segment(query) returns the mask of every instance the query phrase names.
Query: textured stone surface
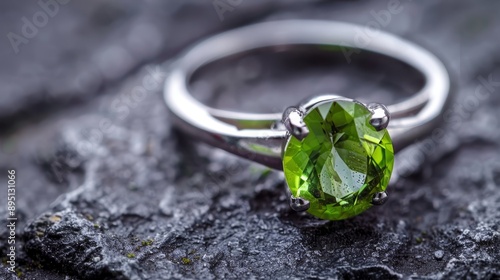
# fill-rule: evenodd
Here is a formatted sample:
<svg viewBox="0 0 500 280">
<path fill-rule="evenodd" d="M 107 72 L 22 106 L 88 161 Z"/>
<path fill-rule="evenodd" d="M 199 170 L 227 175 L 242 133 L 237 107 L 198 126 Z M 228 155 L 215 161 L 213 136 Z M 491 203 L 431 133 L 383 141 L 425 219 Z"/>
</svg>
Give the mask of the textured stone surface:
<svg viewBox="0 0 500 280">
<path fill-rule="evenodd" d="M 34 2 L 6 1 L 0 4 L 1 95 L 0 100 L 0 173 L 14 166 L 18 175 L 18 258 L 20 279 L 94 279 L 98 276 L 121 279 L 220 278 L 318 277 L 399 279 L 404 278 L 448 279 L 453 278 L 494 279 L 500 276 L 500 235 L 498 222 L 500 218 L 499 87 L 500 73 L 498 66 L 500 25 L 498 1 L 429 1 L 423 4 L 401 0 L 401 12 L 392 15 L 383 28 L 422 44 L 443 58 L 456 78 L 454 99 L 439 131 L 402 151 L 396 159 L 398 183 L 390 188 L 388 203 L 352 219 L 336 222 L 320 222 L 308 216 L 296 214 L 289 209 L 283 185 L 283 176 L 198 143 L 172 129 L 156 83 L 164 74 L 156 65 L 205 35 L 253 21 L 286 18 L 314 18 L 343 20 L 364 25 L 375 19 L 373 13 L 387 8 L 387 1 L 244 1 L 220 19 L 211 1 L 146 1 L 69 2 L 15 54 L 6 36 L 10 32 L 21 33 L 23 16 L 29 18 L 42 9 Z M 220 71 L 211 71 L 194 86 L 200 94 L 215 89 L 220 95 L 238 88 L 254 101 L 244 103 L 243 107 L 280 108 L 292 104 L 279 104 L 283 97 L 263 97 L 265 92 L 299 94 L 329 91 L 357 96 L 370 91 L 373 99 L 384 102 L 394 94 L 408 94 L 413 88 L 396 83 L 407 78 L 398 71 L 390 75 L 373 65 L 363 72 L 353 63 L 330 67 L 322 60 L 279 61 L 269 64 L 267 58 L 262 64 L 243 61 L 236 72 L 218 65 Z M 6 228 L 0 225 L 0 252 L 6 254 Z M 234 106 L 243 102 L 235 96 L 220 106 Z M 0 223 L 5 225 L 6 207 L 0 207 Z M 0 268 L 0 278 L 9 278 L 3 261 Z M 150 88 L 141 95 L 137 86 Z"/>
</svg>

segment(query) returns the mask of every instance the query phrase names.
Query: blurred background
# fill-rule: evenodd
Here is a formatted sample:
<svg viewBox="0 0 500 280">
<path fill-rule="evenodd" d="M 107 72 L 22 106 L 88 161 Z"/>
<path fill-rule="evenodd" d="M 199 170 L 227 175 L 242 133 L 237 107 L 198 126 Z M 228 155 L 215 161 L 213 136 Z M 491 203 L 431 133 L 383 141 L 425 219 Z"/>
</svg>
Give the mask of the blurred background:
<svg viewBox="0 0 500 280">
<path fill-rule="evenodd" d="M 36 1 L 3 1 L 0 6 L 0 144 L 1 224 L 7 225 L 7 170 L 16 169 L 16 274 L 7 271 L 8 229 L 0 225 L 0 279 L 63 279 L 280 278 L 297 277 L 355 279 L 445 278 L 494 279 L 500 276 L 500 228 L 499 88 L 500 84 L 499 51 L 500 25 L 498 1 L 421 1 L 221 0 L 117 1 L 40 0 Z M 193 43 L 218 32 L 261 21 L 299 18 L 345 21 L 394 33 L 429 49 L 444 61 L 453 77 L 453 99 L 444 114 L 440 131 L 418 140 L 398 155 L 398 183 L 391 187 L 387 204 L 347 221 L 323 222 L 293 212 L 288 206 L 281 174 L 196 142 L 173 129 L 160 91 L 171 60 Z M 309 94 L 332 92 L 390 102 L 415 91 L 421 80 L 402 64 L 365 61 L 362 55 L 353 55 L 353 61 L 300 52 L 286 56 L 260 54 L 212 65 L 195 78 L 193 89 L 202 101 L 222 107 L 246 110 L 277 111 L 292 104 L 283 104 L 283 96 L 295 101 Z M 369 41 L 371 36 L 360 28 L 359 39 Z"/>
</svg>

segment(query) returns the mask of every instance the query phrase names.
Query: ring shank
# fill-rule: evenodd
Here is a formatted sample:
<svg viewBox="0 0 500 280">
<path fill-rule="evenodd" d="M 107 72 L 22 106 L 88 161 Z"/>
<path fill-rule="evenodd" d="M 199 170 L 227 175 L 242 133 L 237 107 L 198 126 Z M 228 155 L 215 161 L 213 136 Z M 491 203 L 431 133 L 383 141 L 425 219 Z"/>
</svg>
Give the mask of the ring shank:
<svg viewBox="0 0 500 280">
<path fill-rule="evenodd" d="M 420 71 L 425 79 L 425 83 L 419 92 L 402 102 L 388 105 L 392 118 L 388 128 L 397 148 L 425 133 L 430 129 L 441 112 L 447 100 L 450 89 L 450 79 L 445 67 L 434 55 L 419 46 L 390 34 L 380 31 L 372 36 L 370 41 L 362 47 L 358 44 L 355 35 L 362 27 L 354 24 L 326 21 L 304 20 L 287 20 L 283 21 L 261 23 L 226 32 L 203 41 L 188 51 L 172 64 L 171 72 L 165 83 L 164 96 L 168 107 L 175 117 L 178 125 L 186 131 L 217 147 L 276 169 L 281 169 L 281 147 L 286 138 L 286 130 L 271 129 L 271 124 L 280 120 L 283 113 L 261 114 L 244 113 L 215 109 L 200 103 L 190 94 L 188 86 L 192 74 L 202 66 L 235 54 L 266 47 L 297 45 L 325 45 L 366 50 L 384 55 L 402 61 Z"/>
</svg>

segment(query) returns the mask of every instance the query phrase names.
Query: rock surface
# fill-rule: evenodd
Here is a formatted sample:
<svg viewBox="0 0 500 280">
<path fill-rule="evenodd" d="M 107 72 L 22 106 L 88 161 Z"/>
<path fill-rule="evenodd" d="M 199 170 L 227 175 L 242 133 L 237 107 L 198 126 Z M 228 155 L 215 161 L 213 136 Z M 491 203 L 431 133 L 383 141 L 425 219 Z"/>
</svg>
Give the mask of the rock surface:
<svg viewBox="0 0 500 280">
<path fill-rule="evenodd" d="M 396 162 L 398 182 L 389 189 L 389 202 L 352 219 L 338 222 L 324 222 L 289 210 L 282 175 L 199 143 L 172 129 L 161 95 L 161 84 L 167 68 L 161 63 L 202 37 L 230 28 L 256 21 L 289 18 L 333 19 L 366 25 L 378 18 L 373 15 L 387 9 L 388 1 L 355 2 L 309 1 L 231 1 L 238 4 L 219 16 L 213 5 L 219 1 L 114 1 L 86 3 L 73 1 L 51 7 L 53 13 L 26 43 L 18 44 L 18 54 L 6 35 L 0 42 L 2 64 L 0 68 L 0 173 L 14 167 L 17 172 L 17 277 L 6 271 L 7 228 L 0 226 L 0 279 L 163 279 L 275 278 L 296 277 L 355 279 L 423 279 L 497 279 L 500 275 L 500 150 L 498 144 L 500 137 L 499 52 L 496 39 L 500 37 L 499 1 L 434 1 L 423 4 L 402 0 L 399 11 L 383 22 L 384 29 L 424 45 L 443 59 L 455 77 L 454 99 L 443 119 L 441 137 L 431 136 L 420 139 L 399 154 Z M 221 65 L 219 71 L 210 71 L 194 85 L 199 94 L 216 88 L 222 94 L 236 88 L 246 91 L 254 100 L 243 105 L 276 108 L 291 104 L 272 103 L 283 99 L 262 99 L 259 92 L 284 92 L 296 95 L 327 90 L 355 94 L 374 93 L 373 98 L 386 99 L 395 93 L 409 93 L 411 89 L 393 83 L 404 78 L 400 71 L 390 75 L 380 70 L 364 71 L 349 65 L 321 69 L 286 63 L 265 64 L 259 59 L 256 68 L 241 61 L 238 72 Z M 8 2 L 0 3 L 0 34 L 23 33 L 24 16 L 30 22 L 36 13 L 44 10 L 37 2 Z M 237 98 L 225 100 L 227 107 L 243 102 Z M 6 209 L 2 206 L 0 223 L 6 225 Z M 1 194 L 1 206 L 6 205 L 5 195 Z"/>
</svg>

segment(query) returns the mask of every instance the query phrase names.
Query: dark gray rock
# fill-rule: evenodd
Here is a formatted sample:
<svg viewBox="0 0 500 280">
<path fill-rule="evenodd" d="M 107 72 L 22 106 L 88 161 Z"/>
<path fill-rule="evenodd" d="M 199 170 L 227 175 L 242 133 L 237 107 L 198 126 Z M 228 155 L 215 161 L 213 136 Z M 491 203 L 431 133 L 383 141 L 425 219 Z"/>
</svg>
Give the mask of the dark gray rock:
<svg viewBox="0 0 500 280">
<path fill-rule="evenodd" d="M 2 267 L 2 269 L 0 271 L 0 275 L 1 279 L 10 280 L 18 280 L 19 278 L 14 274 L 6 269 L 7 268 Z"/>
<path fill-rule="evenodd" d="M 46 213 L 35 220 L 25 229 L 25 249 L 29 256 L 47 256 L 40 258 L 42 262 L 53 267 L 59 267 L 59 271 L 78 275 L 84 278 L 97 279 L 110 278 L 114 279 L 143 278 L 138 264 L 129 260 L 118 251 L 113 249 L 119 247 L 120 240 L 108 240 L 108 236 L 104 235 L 100 232 L 101 227 L 89 214 L 85 217 L 77 214 L 70 209 L 66 209 L 60 212 Z"/>
<path fill-rule="evenodd" d="M 474 5 L 466 1 L 437 1 L 420 4 L 401 0 L 402 11 L 392 16 L 385 29 L 423 44 L 444 59 L 455 77 L 454 99 L 442 122 L 443 136 L 439 141 L 431 137 L 419 139 L 398 155 L 398 182 L 389 189 L 389 201 L 383 206 L 346 221 L 328 222 L 292 212 L 288 206 L 282 175 L 196 142 L 172 128 L 161 94 L 161 84 L 167 70 L 159 65 L 192 42 L 206 35 L 253 21 L 287 18 L 310 18 L 333 19 L 365 24 L 374 19 L 371 11 L 377 12 L 387 6 L 386 2 L 276 1 L 244 1 L 226 14 L 221 22 L 212 1 L 114 1 L 103 3 L 68 3 L 14 56 L 8 40 L 2 40 L 2 51 L 0 113 L 0 173 L 9 168 L 17 168 L 18 263 L 20 279 L 177 279 L 262 278 L 419 279 L 496 279 L 500 277 L 500 221 L 499 97 L 497 84 L 484 82 L 500 80 L 496 39 L 500 34 L 499 3 L 489 0 Z M 370 92 L 375 100 L 389 100 L 396 94 L 409 94 L 413 88 L 396 82 L 411 79 L 401 75 L 402 71 L 385 72 L 378 68 L 362 70 L 354 64 L 331 67 L 305 57 L 298 57 L 298 63 L 255 56 L 253 67 L 246 61 L 218 65 L 200 76 L 194 87 L 200 96 L 214 89 L 222 95 L 235 89 L 243 90 L 250 99 L 227 98 L 216 100 L 220 106 L 271 109 L 280 109 L 288 104 L 280 104 L 281 99 L 264 98 L 266 92 L 281 92 L 291 98 L 327 90 L 358 96 Z M 2 3 L 0 33 L 20 32 L 22 17 L 40 11 L 36 3 Z M 3 256 L 7 250 L 5 227 L 0 227 L 0 250 Z M 1 263 L 0 278 L 12 277 Z M 486 94 L 479 96 L 475 93 L 478 87 Z M 0 217 L 6 217 L 5 209 L 1 206 Z M 136 88 L 149 88 L 137 95 Z"/>
</svg>

